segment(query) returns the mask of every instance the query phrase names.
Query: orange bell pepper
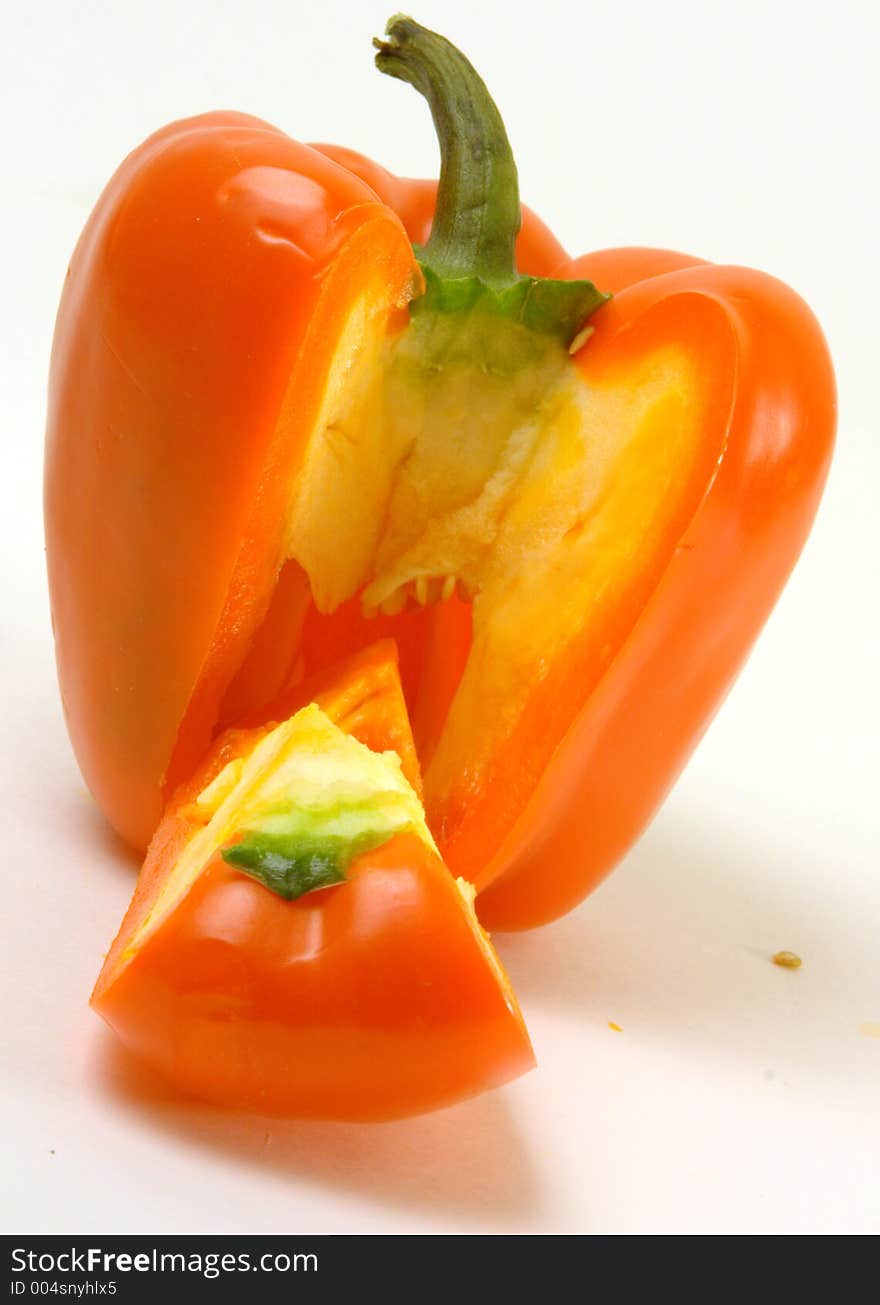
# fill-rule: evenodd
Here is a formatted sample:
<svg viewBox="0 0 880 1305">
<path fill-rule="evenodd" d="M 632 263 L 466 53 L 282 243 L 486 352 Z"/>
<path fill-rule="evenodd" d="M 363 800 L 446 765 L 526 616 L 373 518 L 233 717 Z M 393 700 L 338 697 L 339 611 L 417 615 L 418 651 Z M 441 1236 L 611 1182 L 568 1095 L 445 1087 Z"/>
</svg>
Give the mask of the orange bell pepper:
<svg viewBox="0 0 880 1305">
<path fill-rule="evenodd" d="M 534 1065 L 528 1035 L 503 970 L 472 909 L 473 890 L 455 882 L 418 828 L 418 799 L 403 775 L 415 759 L 392 644 L 369 649 L 305 696 L 314 704 L 280 726 L 231 731 L 220 737 L 198 772 L 173 798 L 150 847 L 135 896 L 96 985 L 91 1003 L 130 1049 L 184 1092 L 220 1105 L 279 1116 L 358 1120 L 390 1119 L 446 1105 L 516 1076 Z M 285 801 L 300 815 L 311 767 L 322 787 L 329 767 L 336 780 L 335 794 L 318 793 L 337 823 L 359 817 L 350 784 L 357 783 L 366 756 L 368 767 L 362 780 L 370 822 L 390 797 L 375 788 L 376 778 L 393 786 L 390 824 L 367 840 L 341 876 L 314 865 L 316 852 L 333 844 L 321 830 L 308 846 L 307 884 L 282 878 L 272 859 L 243 855 L 239 823 L 247 806 L 259 825 L 258 787 L 272 784 L 268 823 L 285 819 Z M 404 766 L 391 766 L 382 748 L 397 749 Z M 301 821 L 293 840 L 300 849 L 305 835 Z M 370 748 L 346 743 L 342 730 Z"/>
<path fill-rule="evenodd" d="M 381 70 L 413 83 L 429 101 L 442 143 L 440 185 L 399 180 L 350 151 L 301 145 L 259 120 L 223 112 L 170 125 L 129 156 L 103 194 L 75 251 L 59 314 L 51 375 L 46 491 L 48 560 L 60 681 L 71 736 L 86 780 L 116 829 L 143 848 L 171 792 L 192 775 L 221 729 L 269 714 L 274 700 L 341 656 L 387 636 L 395 639 L 422 772 L 427 820 L 447 864 L 479 888 L 481 917 L 493 927 L 528 928 L 566 911 L 595 886 L 645 827 L 736 675 L 802 548 L 825 481 L 835 426 L 835 384 L 826 345 L 812 313 L 792 291 L 764 274 L 647 249 L 616 249 L 572 261 L 532 214 L 520 209 L 514 161 L 497 110 L 473 69 L 452 46 L 408 19 L 394 19 L 376 57 Z"/>
</svg>

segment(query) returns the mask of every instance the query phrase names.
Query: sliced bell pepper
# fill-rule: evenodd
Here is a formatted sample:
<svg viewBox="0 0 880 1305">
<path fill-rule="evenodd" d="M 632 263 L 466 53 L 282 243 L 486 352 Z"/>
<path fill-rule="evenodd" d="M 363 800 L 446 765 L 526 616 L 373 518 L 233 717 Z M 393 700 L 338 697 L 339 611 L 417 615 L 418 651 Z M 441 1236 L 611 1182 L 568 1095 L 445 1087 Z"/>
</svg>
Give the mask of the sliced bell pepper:
<svg viewBox="0 0 880 1305">
<path fill-rule="evenodd" d="M 184 1092 L 221 1105 L 275 1116 L 359 1120 L 390 1119 L 446 1105 L 517 1076 L 534 1064 L 528 1035 L 502 968 L 474 913 L 472 886 L 452 878 L 439 858 L 402 759 L 414 757 L 392 646 L 387 643 L 350 663 L 289 720 L 222 735 L 196 775 L 174 796 L 149 849 L 135 895 L 97 984 L 91 1002 L 129 1048 Z"/>
<path fill-rule="evenodd" d="M 347 150 L 299 145 L 258 119 L 217 113 L 168 126 L 128 157 L 100 199 L 75 252 L 59 314 L 52 366 L 46 480 L 48 558 L 60 680 L 72 739 L 86 780 L 114 826 L 134 845 L 145 846 L 170 793 L 196 769 L 219 730 L 260 714 L 337 657 L 386 636 L 395 639 L 423 777 L 427 822 L 450 869 L 477 885 L 482 918 L 494 927 L 527 928 L 571 908 L 606 874 L 650 819 L 735 677 L 804 544 L 825 480 L 835 425 L 835 383 L 824 338 L 807 306 L 772 277 L 662 251 L 623 248 L 572 261 L 519 201 L 516 171 L 499 113 L 472 66 L 441 37 L 398 17 L 376 54 L 380 70 L 411 82 L 429 101 L 442 147 L 440 185 L 399 180 Z"/>
</svg>

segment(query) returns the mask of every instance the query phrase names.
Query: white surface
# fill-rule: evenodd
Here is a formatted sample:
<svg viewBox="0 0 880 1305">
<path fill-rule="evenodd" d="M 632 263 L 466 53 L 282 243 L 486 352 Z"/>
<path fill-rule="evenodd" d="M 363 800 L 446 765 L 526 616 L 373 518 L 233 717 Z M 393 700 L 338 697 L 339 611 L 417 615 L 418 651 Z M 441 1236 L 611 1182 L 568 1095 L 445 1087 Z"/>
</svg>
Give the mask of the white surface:
<svg viewBox="0 0 880 1305">
<path fill-rule="evenodd" d="M 540 3 L 527 24 L 510 3 L 420 3 L 416 16 L 459 40 L 487 77 L 508 120 L 525 193 L 573 251 L 617 243 L 657 243 L 770 269 L 800 289 L 824 321 L 840 373 L 842 435 L 829 489 L 807 552 L 739 684 L 652 830 L 604 888 L 567 920 L 537 933 L 498 940 L 533 1032 L 540 1069 L 511 1088 L 433 1117 L 375 1128 L 265 1123 L 182 1105 L 134 1080 L 85 1002 L 131 889 L 134 872 L 86 799 L 67 745 L 56 695 L 42 561 L 39 485 L 45 378 L 55 304 L 72 244 L 100 187 L 124 153 L 164 120 L 214 106 L 261 113 L 303 138 L 347 142 L 406 174 L 436 166 L 428 115 L 411 91 L 371 71 L 369 41 L 388 15 L 378 4 L 149 3 L 16 6 L 2 67 L 2 393 L 3 745 L 0 750 L 5 886 L 3 964 L 4 1229 L 21 1232 L 854 1232 L 880 1229 L 880 1042 L 860 1029 L 880 1022 L 878 823 L 877 587 L 880 454 L 876 415 L 878 262 L 876 240 L 877 4 L 861 3 Z M 767 958 L 781 947 L 804 955 L 800 972 L 778 970 Z"/>
</svg>

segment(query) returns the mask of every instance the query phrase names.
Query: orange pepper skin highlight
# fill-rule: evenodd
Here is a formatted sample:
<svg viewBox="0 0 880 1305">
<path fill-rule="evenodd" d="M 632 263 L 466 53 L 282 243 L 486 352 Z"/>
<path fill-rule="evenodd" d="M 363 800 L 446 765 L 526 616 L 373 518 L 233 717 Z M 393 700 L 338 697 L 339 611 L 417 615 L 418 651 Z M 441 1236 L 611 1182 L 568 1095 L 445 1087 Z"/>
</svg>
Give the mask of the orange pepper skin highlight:
<svg viewBox="0 0 880 1305">
<path fill-rule="evenodd" d="M 371 1121 L 397 1118 L 445 1106 L 516 1077 L 535 1063 L 528 1036 L 508 984 L 487 955 L 457 888 L 437 855 L 413 834 L 401 834 L 351 864 L 344 884 L 288 902 L 215 856 L 166 915 L 132 946 L 162 884 L 196 828 L 192 802 L 227 763 L 249 752 L 266 727 L 222 735 L 196 775 L 176 792 L 152 841 L 133 900 L 92 995 L 92 1004 L 130 1050 L 184 1093 L 222 1106 L 281 1117 Z M 339 667 L 311 697 L 337 724 L 376 750 L 401 747 L 404 756 L 413 756 L 392 646 L 385 643 Z"/>
</svg>

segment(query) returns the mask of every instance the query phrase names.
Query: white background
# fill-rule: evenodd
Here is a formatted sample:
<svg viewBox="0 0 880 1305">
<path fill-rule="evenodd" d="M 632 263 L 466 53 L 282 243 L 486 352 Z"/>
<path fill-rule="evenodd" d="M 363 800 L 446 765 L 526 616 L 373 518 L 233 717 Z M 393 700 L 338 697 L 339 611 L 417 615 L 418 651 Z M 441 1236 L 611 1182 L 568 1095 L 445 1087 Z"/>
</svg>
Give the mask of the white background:
<svg viewBox="0 0 880 1305">
<path fill-rule="evenodd" d="M 378 1127 L 272 1123 L 181 1104 L 130 1068 L 85 1002 L 131 890 L 135 872 L 85 796 L 64 733 L 55 687 L 42 555 L 40 469 L 46 374 L 55 306 L 71 247 L 100 188 L 125 153 L 165 120 L 214 107 L 243 108 L 279 123 L 297 137 L 350 144 L 406 175 L 433 172 L 437 158 L 427 111 L 412 91 L 372 71 L 369 42 L 388 16 L 376 3 L 195 0 L 19 5 L 5 18 L 0 87 L 3 151 L 0 185 L 2 428 L 2 771 L 4 891 L 2 1063 L 5 1230 L 21 1232 L 860 1232 L 880 1229 L 880 1037 L 880 887 L 878 831 L 878 364 L 877 145 L 880 12 L 874 0 L 785 3 L 780 0 L 542 1 L 538 4 L 422 2 L 415 15 L 458 41 L 485 75 L 503 111 L 518 158 L 523 192 L 573 252 L 620 243 L 658 244 L 774 271 L 810 300 L 828 333 L 840 380 L 840 442 L 829 488 L 806 553 L 738 685 L 655 825 L 609 883 L 568 919 L 537 933 L 498 940 L 529 1021 L 541 1067 L 511 1088 L 428 1118 Z M 779 947 L 802 953 L 803 969 L 783 972 L 767 959 Z"/>
</svg>

